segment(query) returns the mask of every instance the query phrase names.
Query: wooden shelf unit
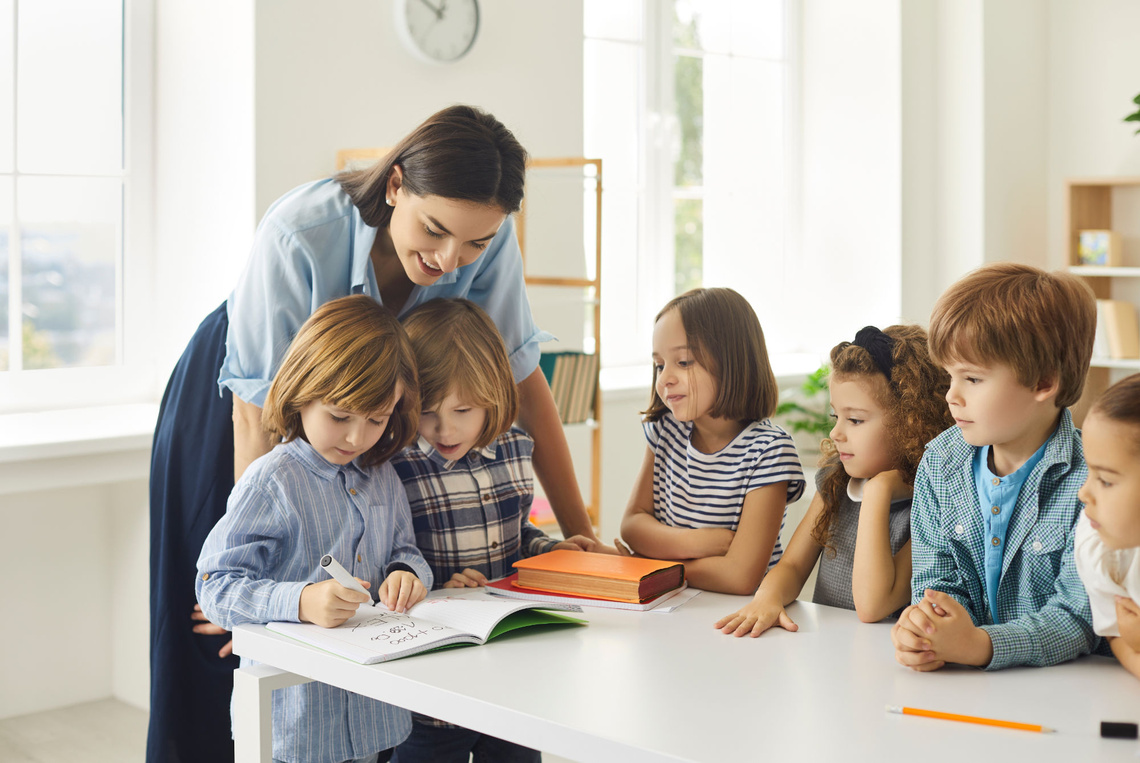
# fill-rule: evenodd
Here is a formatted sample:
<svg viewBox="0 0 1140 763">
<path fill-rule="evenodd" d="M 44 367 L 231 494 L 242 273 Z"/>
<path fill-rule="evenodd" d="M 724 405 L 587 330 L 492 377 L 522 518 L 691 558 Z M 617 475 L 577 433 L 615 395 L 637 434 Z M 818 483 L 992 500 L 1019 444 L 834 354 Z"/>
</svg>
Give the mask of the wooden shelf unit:
<svg viewBox="0 0 1140 763">
<path fill-rule="evenodd" d="M 592 289 L 592 295 L 584 298 L 586 304 L 592 304 L 594 352 L 601 355 L 601 287 L 602 243 L 602 160 L 579 157 L 559 158 L 531 158 L 528 162 L 528 171 L 545 168 L 593 168 L 594 175 L 583 177 L 595 180 L 594 278 L 571 278 L 529 275 L 526 270 L 527 230 L 526 200 L 516 219 L 516 230 L 523 261 L 524 279 L 528 285 L 551 287 L 567 287 L 585 290 Z M 586 508 L 592 524 L 597 528 L 600 522 L 601 486 L 602 398 L 600 382 L 600 361 L 596 375 L 592 418 L 586 422 L 563 425 L 567 427 L 588 426 L 591 430 L 591 458 L 589 499 Z"/>
<path fill-rule="evenodd" d="M 1089 285 L 1098 299 L 1113 299 L 1113 286 L 1118 279 L 1140 279 L 1140 266 L 1109 267 L 1081 266 L 1078 251 L 1078 232 L 1083 229 L 1113 229 L 1113 196 L 1116 189 L 1140 188 L 1140 176 L 1097 178 L 1073 178 L 1066 181 L 1065 202 L 1066 259 L 1071 273 L 1081 278 Z M 1072 409 L 1074 420 L 1079 426 L 1092 402 L 1110 385 L 1112 370 L 1140 371 L 1140 359 L 1093 358 L 1082 398 Z"/>
</svg>

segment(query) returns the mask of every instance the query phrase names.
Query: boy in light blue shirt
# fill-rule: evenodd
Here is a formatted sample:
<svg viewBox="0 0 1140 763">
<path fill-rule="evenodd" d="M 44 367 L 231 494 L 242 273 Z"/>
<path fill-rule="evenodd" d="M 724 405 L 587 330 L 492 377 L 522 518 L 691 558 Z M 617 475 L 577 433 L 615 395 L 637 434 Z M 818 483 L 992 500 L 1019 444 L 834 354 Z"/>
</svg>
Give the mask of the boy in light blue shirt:
<svg viewBox="0 0 1140 763">
<path fill-rule="evenodd" d="M 898 662 L 919 671 L 935 670 L 950 662 L 993 669 L 1020 665 L 1052 665 L 1091 652 L 1099 643 L 1092 629 L 1090 606 L 1077 574 L 1073 554 L 1073 534 L 1081 506 L 1077 494 L 1087 475 L 1080 438 L 1067 407 L 1079 400 L 1090 361 L 1095 330 L 1095 300 L 1090 290 L 1075 277 L 1011 263 L 1000 263 L 977 269 L 950 287 L 934 306 L 929 334 L 931 357 L 948 371 L 952 382 L 946 398 L 957 425 L 930 442 L 919 468 L 912 507 L 912 602 L 891 630 Z"/>
</svg>

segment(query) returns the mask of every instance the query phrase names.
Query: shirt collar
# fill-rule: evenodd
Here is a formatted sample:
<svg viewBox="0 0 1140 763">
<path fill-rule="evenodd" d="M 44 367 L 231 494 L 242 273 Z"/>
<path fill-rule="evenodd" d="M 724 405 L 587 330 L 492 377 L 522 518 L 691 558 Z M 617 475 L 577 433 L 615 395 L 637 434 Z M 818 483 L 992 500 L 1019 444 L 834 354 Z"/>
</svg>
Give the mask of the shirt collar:
<svg viewBox="0 0 1140 763">
<path fill-rule="evenodd" d="M 863 501 L 863 495 L 867 480 L 862 478 L 849 478 L 847 485 L 847 495 L 850 500 L 860 503 Z M 890 501 L 892 505 L 910 500 L 906 498 L 901 498 Z"/>
<path fill-rule="evenodd" d="M 356 463 L 356 459 L 343 466 L 332 464 L 319 454 L 307 441 L 299 437 L 280 446 L 287 449 L 304 467 L 320 478 L 329 481 L 334 480 L 339 473 L 351 471 L 363 475 L 363 471 Z"/>
<path fill-rule="evenodd" d="M 418 440 L 417 446 L 422 453 L 444 470 L 450 470 L 462 459 L 448 460 L 440 454 L 422 435 Z M 476 456 L 480 456 L 487 460 L 494 460 L 497 452 L 496 447 L 497 438 L 484 447 L 470 450 L 463 459 L 469 460 Z"/>
<path fill-rule="evenodd" d="M 379 294 L 369 294 L 371 285 L 375 283 L 375 278 L 371 271 L 371 265 L 370 254 L 377 235 L 377 229 L 366 224 L 363 220 L 357 207 L 352 205 L 353 242 L 351 267 L 352 293 L 364 293 L 379 300 Z"/>
</svg>

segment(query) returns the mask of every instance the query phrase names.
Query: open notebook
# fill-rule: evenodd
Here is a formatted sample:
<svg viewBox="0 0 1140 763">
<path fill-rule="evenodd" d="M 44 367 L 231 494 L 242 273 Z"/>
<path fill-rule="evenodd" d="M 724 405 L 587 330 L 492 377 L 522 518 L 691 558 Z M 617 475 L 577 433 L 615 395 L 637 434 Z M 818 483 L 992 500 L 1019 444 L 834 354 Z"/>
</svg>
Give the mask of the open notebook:
<svg viewBox="0 0 1140 763">
<path fill-rule="evenodd" d="M 508 600 L 493 597 L 485 593 L 465 593 L 459 596 L 439 595 L 424 600 L 403 614 L 390 611 L 380 604 L 362 606 L 354 616 L 337 628 L 326 628 L 309 623 L 272 622 L 265 625 L 268 629 L 362 664 L 372 664 L 401 658 L 442 647 L 481 644 L 510 631 L 535 626 L 586 624 L 582 620 L 543 610 L 581 611 L 576 607 L 548 603 Z"/>
</svg>

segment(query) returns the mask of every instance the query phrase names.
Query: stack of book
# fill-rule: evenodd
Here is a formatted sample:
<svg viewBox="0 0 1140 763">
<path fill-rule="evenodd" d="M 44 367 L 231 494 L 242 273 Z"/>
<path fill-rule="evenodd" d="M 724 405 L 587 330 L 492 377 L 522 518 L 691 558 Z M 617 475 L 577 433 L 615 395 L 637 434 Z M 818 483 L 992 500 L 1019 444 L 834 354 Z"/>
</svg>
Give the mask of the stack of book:
<svg viewBox="0 0 1140 763">
<path fill-rule="evenodd" d="M 597 387 L 598 371 L 598 355 L 579 352 L 559 352 L 557 353 L 542 353 L 540 360 L 540 365 L 549 383 L 562 423 L 582 423 L 592 417 Z"/>
<path fill-rule="evenodd" d="M 571 603 L 632 609 L 650 609 L 662 599 L 685 586 L 684 566 L 676 562 L 567 550 L 556 550 L 515 562 L 516 573 L 510 577 L 488 584 L 489 593 L 533 601 Z"/>
</svg>

